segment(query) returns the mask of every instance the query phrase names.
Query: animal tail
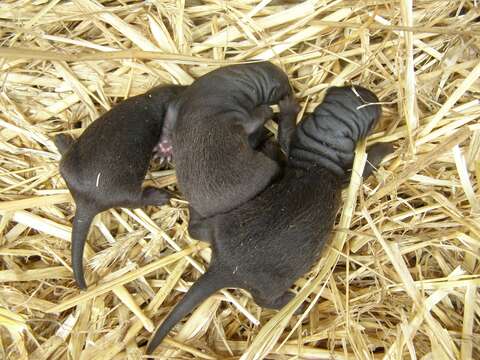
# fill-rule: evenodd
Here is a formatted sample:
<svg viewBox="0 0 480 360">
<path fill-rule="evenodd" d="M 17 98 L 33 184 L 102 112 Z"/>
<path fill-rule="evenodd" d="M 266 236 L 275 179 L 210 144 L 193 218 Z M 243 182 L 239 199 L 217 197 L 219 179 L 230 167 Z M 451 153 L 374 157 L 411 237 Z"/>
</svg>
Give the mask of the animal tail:
<svg viewBox="0 0 480 360">
<path fill-rule="evenodd" d="M 53 141 L 61 155 L 63 156 L 75 141 L 70 135 L 64 134 L 59 134 L 54 137 Z"/>
<path fill-rule="evenodd" d="M 188 314 L 202 302 L 217 291 L 228 286 L 220 271 L 216 270 L 214 266 L 210 266 L 206 273 L 201 276 L 192 286 L 181 300 L 170 313 L 156 331 L 148 343 L 146 353 L 150 355 L 162 341 L 174 326 L 184 317 Z"/>
<path fill-rule="evenodd" d="M 86 239 L 93 219 L 98 212 L 90 207 L 80 202 L 77 202 L 77 208 L 72 227 L 71 255 L 72 261 L 72 265 L 74 277 L 78 287 L 83 290 L 87 288 L 84 276 L 83 267 L 83 256 Z"/>
</svg>

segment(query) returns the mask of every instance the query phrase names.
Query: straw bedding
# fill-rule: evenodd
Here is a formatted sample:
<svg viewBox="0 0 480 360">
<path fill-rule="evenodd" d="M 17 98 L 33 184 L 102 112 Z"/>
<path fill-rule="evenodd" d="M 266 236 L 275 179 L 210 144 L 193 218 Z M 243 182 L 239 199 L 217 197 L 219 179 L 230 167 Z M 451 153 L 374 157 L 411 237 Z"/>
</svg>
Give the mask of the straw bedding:
<svg viewBox="0 0 480 360">
<path fill-rule="evenodd" d="M 357 175 L 365 164 L 365 144 L 359 144 L 351 184 L 344 194 L 344 203 L 332 238 L 316 268 L 297 282 L 295 300 L 279 312 L 259 308 L 243 290 L 227 290 L 210 298 L 173 331 L 156 354 L 163 358 L 369 359 L 374 358 L 472 359 L 480 357 L 478 284 L 480 280 L 478 254 L 480 234 L 478 193 L 480 132 L 480 80 L 478 9 L 474 0 L 420 0 L 324 1 L 213 0 L 195 1 L 3 0 L 0 5 L 0 232 L 0 359 L 139 359 L 151 332 L 208 264 L 210 254 L 206 245 L 188 238 L 186 202 L 179 196 L 167 206 L 142 209 L 113 209 L 97 217 L 86 250 L 89 291 L 79 292 L 72 280 L 69 239 L 74 205 L 58 172 L 59 156 L 50 136 L 63 131 L 78 136 L 86 126 L 118 102 L 162 83 L 190 83 L 193 79 L 225 63 L 270 59 L 287 71 L 305 112 L 317 106 L 327 86 L 354 83 L 374 89 L 383 104 L 384 116 L 368 143 L 393 140 L 396 150 L 373 177 L 362 181 Z M 175 189 L 175 171 L 152 167 L 147 182 Z M 311 304 L 302 317 L 291 315 L 304 298 Z M 275 124 L 266 124 L 275 133 Z"/>
</svg>

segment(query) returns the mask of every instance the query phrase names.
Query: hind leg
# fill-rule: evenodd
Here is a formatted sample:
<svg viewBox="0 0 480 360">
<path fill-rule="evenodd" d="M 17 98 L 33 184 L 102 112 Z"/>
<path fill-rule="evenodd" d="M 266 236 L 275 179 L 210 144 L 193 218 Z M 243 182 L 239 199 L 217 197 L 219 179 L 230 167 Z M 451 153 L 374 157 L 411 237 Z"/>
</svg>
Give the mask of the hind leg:
<svg viewBox="0 0 480 360">
<path fill-rule="evenodd" d="M 54 143 L 59 151 L 62 155 L 68 150 L 75 141 L 70 135 L 64 134 L 58 134 L 53 138 Z"/>
<path fill-rule="evenodd" d="M 281 295 L 277 297 L 270 297 L 265 295 L 267 294 L 256 294 L 252 296 L 254 296 L 254 300 L 256 304 L 262 307 L 272 309 L 280 309 L 290 301 L 294 296 L 294 294 L 287 291 Z"/>
<path fill-rule="evenodd" d="M 153 155 L 152 159 L 159 162 L 162 166 L 169 162 L 171 162 L 173 158 L 173 149 L 172 145 L 171 140 L 168 136 L 162 134 L 160 140 L 154 148 L 153 151 Z"/>
<path fill-rule="evenodd" d="M 296 129 L 296 121 L 300 108 L 296 100 L 293 96 L 287 96 L 279 102 L 280 112 L 278 115 L 278 141 L 281 148 L 285 153 L 288 157 L 290 145 L 294 133 Z"/>
<path fill-rule="evenodd" d="M 130 199 L 124 200 L 120 206 L 124 207 L 133 208 L 139 208 L 147 206 L 160 206 L 166 204 L 172 196 L 168 191 L 161 189 L 153 187 L 147 186 L 139 192 L 132 195 Z"/>
<path fill-rule="evenodd" d="M 264 308 L 280 310 L 282 308 L 294 298 L 295 294 L 288 291 L 275 298 L 262 296 L 254 296 L 254 300 L 256 304 Z M 294 314 L 296 315 L 300 314 L 304 311 L 306 307 L 306 303 L 304 303 L 296 310 Z"/>
<path fill-rule="evenodd" d="M 141 197 L 141 204 L 144 206 L 152 205 L 154 206 L 158 206 L 166 204 L 172 196 L 172 194 L 165 190 L 153 187 L 146 187 L 142 190 Z"/>
<path fill-rule="evenodd" d="M 174 105 L 170 105 L 167 110 L 164 117 L 164 121 L 161 134 L 159 141 L 153 150 L 153 160 L 158 160 L 161 166 L 172 160 L 173 156 L 173 151 L 172 142 L 171 138 L 173 129 L 177 120 L 177 111 Z"/>
<path fill-rule="evenodd" d="M 209 223 L 208 219 L 202 218 L 200 214 L 198 214 L 190 205 L 189 210 L 190 219 L 189 217 L 188 230 L 189 234 L 192 238 L 210 243 L 214 242 L 213 241 L 213 231 L 212 227 Z"/>
</svg>

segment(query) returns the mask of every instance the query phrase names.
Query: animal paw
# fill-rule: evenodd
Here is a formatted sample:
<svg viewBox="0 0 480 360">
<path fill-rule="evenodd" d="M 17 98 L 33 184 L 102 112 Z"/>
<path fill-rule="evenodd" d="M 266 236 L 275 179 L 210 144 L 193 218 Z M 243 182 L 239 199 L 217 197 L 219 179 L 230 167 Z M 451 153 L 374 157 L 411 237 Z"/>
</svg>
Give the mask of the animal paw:
<svg viewBox="0 0 480 360">
<path fill-rule="evenodd" d="M 160 165 L 164 165 L 167 163 L 172 161 L 173 155 L 173 148 L 171 143 L 169 140 L 163 139 L 154 147 L 153 152 L 153 159 L 154 161 L 158 161 Z"/>
</svg>

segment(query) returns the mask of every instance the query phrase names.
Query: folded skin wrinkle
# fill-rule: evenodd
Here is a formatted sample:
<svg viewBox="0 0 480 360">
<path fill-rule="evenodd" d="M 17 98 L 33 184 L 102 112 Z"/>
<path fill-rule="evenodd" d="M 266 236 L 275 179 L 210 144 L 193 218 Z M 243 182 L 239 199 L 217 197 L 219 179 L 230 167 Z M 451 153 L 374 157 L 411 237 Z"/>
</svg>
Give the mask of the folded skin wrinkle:
<svg viewBox="0 0 480 360">
<path fill-rule="evenodd" d="M 190 289 L 160 325 L 147 346 L 147 353 L 151 354 L 176 323 L 217 290 L 228 287 L 244 288 L 251 293 L 256 303 L 263 307 L 278 309 L 285 305 L 293 296 L 289 289 L 297 279 L 306 273 L 317 260 L 325 242 L 329 238 L 340 203 L 342 189 L 345 185 L 352 165 L 356 143 L 369 133 L 381 115 L 380 105 L 361 107 L 365 102 L 355 92 L 372 102 L 377 102 L 375 95 L 366 89 L 356 86 L 354 92 L 351 87 L 332 88 L 327 93 L 324 100 L 311 115 L 307 115 L 288 139 L 279 139 L 289 151 L 287 164 L 283 175 L 260 192 L 257 196 L 227 213 L 219 214 L 194 224 L 195 233 L 201 235 L 200 239 L 212 243 L 212 258 L 210 267 Z M 368 155 L 374 166 L 378 165 L 385 155 L 392 151 L 391 144 L 377 144 L 368 149 Z M 342 153 L 342 157 L 322 155 L 325 151 L 317 151 L 326 144 L 336 144 L 330 150 L 334 155 L 339 148 Z M 368 176 L 374 167 L 368 167 L 363 176 Z M 335 115 L 334 109 L 344 108 Z M 292 121 L 292 118 L 284 117 L 283 121 Z M 323 111 L 322 106 L 328 107 L 328 111 Z M 278 124 L 283 126 L 288 129 L 288 124 Z M 311 139 L 318 139 L 317 145 Z M 334 159 L 341 159 L 335 164 Z"/>
<path fill-rule="evenodd" d="M 197 79 L 168 110 L 166 121 L 172 139 L 178 186 L 184 196 L 202 218 L 230 210 L 252 198 L 265 188 L 280 171 L 279 163 L 257 149 L 260 144 L 264 129 L 262 124 L 273 115 L 269 105 L 275 104 L 292 94 L 287 75 L 276 66 L 268 62 L 226 66 L 213 71 Z"/>
<path fill-rule="evenodd" d="M 72 226 L 72 266 L 76 283 L 82 289 L 87 288 L 83 271 L 83 255 L 85 243 L 92 221 L 96 214 L 114 207 L 144 207 L 148 205 L 164 205 L 170 197 L 169 192 L 151 187 L 142 188 L 142 183 L 145 177 L 154 148 L 160 137 L 164 123 L 164 118 L 168 104 L 179 96 L 185 87 L 177 86 L 161 86 L 153 89 L 147 93 L 130 98 L 120 103 L 91 124 L 76 141 L 68 135 L 60 134 L 55 137 L 54 141 L 62 156 L 60 163 L 60 173 L 65 180 L 76 204 L 76 211 Z"/>
</svg>

